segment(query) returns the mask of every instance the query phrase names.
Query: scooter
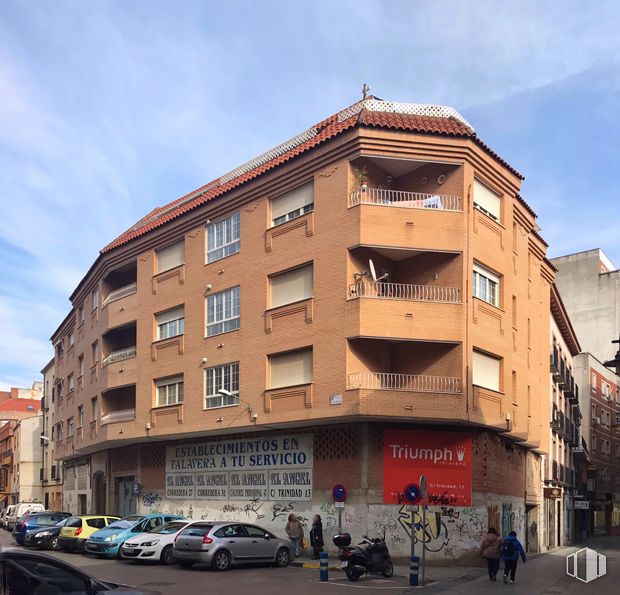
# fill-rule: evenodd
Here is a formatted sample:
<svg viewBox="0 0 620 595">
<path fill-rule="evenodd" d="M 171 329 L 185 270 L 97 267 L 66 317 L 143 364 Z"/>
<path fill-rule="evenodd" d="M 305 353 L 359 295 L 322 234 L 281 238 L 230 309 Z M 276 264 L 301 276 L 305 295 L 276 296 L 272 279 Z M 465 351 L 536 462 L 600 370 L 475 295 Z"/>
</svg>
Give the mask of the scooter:
<svg viewBox="0 0 620 595">
<path fill-rule="evenodd" d="M 349 533 L 344 533 L 334 536 L 333 541 L 336 546 L 340 548 L 341 554 L 339 558 L 341 561 L 341 566 L 345 571 L 347 578 L 351 581 L 355 582 L 364 574 L 380 574 L 387 578 L 393 577 L 393 565 L 391 561 L 389 551 L 385 541 L 385 536 L 371 539 L 363 535 L 363 540 L 356 546 L 350 546 L 351 541 L 351 537 Z"/>
</svg>

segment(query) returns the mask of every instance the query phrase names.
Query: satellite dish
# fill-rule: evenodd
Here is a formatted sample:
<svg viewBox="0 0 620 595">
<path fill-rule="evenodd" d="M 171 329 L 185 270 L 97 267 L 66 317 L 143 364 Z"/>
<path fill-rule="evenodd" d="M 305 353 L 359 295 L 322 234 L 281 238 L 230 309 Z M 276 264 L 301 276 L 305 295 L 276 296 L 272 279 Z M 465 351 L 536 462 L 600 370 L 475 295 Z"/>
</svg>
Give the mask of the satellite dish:
<svg viewBox="0 0 620 595">
<path fill-rule="evenodd" d="M 372 259 L 369 259 L 369 268 L 371 275 L 372 279 L 376 282 L 377 280 L 376 270 L 373 262 Z"/>
</svg>

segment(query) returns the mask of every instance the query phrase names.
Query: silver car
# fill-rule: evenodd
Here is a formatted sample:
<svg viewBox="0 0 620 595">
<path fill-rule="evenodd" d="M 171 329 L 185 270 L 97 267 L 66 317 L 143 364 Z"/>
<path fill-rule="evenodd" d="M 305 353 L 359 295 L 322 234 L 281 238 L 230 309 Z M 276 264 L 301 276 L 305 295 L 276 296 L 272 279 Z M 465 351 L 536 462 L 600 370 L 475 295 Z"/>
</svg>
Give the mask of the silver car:
<svg viewBox="0 0 620 595">
<path fill-rule="evenodd" d="M 290 540 L 279 538 L 267 530 L 252 524 L 235 522 L 208 521 L 196 521 L 184 528 L 178 535 L 174 544 L 174 556 L 182 568 L 189 568 L 195 563 L 203 563 L 211 565 L 215 570 L 227 570 L 232 564 L 255 563 L 269 563 L 281 567 L 287 566 L 293 556 L 293 546 Z"/>
</svg>

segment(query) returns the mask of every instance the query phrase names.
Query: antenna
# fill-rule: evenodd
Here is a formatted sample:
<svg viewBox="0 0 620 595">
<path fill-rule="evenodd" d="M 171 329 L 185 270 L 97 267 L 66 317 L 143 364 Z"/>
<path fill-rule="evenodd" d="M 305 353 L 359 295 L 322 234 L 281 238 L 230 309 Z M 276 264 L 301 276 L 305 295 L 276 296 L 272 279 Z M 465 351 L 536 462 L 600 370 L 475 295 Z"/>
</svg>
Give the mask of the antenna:
<svg viewBox="0 0 620 595">
<path fill-rule="evenodd" d="M 387 278 L 391 275 L 390 274 L 389 272 L 385 272 L 384 274 L 379 277 L 377 277 L 376 271 L 373 260 L 369 258 L 369 268 L 372 279 L 374 282 L 381 281 Z"/>
<path fill-rule="evenodd" d="M 372 89 L 370 87 L 368 84 L 364 83 L 362 89 L 362 100 L 366 100 L 368 92 Z"/>
</svg>

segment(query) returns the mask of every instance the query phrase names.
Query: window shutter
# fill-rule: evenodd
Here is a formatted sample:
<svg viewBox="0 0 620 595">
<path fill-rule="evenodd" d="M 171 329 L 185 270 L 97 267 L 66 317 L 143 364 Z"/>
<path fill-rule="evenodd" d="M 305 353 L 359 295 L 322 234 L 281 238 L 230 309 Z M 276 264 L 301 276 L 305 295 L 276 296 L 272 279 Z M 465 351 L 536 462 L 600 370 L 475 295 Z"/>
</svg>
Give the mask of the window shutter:
<svg viewBox="0 0 620 595">
<path fill-rule="evenodd" d="M 180 242 L 157 251 L 157 269 L 158 273 L 166 271 L 181 265 L 184 263 L 184 242 Z"/>
<path fill-rule="evenodd" d="M 305 349 L 303 350 L 278 355 L 270 356 L 270 388 L 276 388 L 311 383 L 313 375 L 312 370 L 312 349 Z"/>
<path fill-rule="evenodd" d="M 312 265 L 308 265 L 280 274 L 276 275 L 270 278 L 270 288 L 271 292 L 270 307 L 273 308 L 283 305 L 310 298 L 313 294 L 313 269 Z"/>
<path fill-rule="evenodd" d="M 157 323 L 158 325 L 182 318 L 184 317 L 184 307 L 182 306 L 157 314 L 156 317 Z"/>
<path fill-rule="evenodd" d="M 303 185 L 281 195 L 271 200 L 271 216 L 272 220 L 310 204 L 314 202 L 313 195 L 313 181 Z"/>
<path fill-rule="evenodd" d="M 487 355 L 477 351 L 473 351 L 473 384 L 485 388 L 496 391 L 500 391 L 500 359 Z"/>
<path fill-rule="evenodd" d="M 500 196 L 483 183 L 476 179 L 474 179 L 474 203 L 483 209 L 499 222 L 500 219 Z"/>
</svg>

